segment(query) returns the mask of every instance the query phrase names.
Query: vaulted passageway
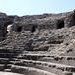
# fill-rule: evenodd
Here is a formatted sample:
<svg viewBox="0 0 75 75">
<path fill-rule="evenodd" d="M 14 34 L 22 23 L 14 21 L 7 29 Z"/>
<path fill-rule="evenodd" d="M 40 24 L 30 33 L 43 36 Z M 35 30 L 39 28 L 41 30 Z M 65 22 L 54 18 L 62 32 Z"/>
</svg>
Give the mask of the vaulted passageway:
<svg viewBox="0 0 75 75">
<path fill-rule="evenodd" d="M 57 29 L 65 28 L 64 27 L 64 21 L 62 20 L 58 20 L 57 23 Z"/>
<path fill-rule="evenodd" d="M 72 17 L 71 26 L 75 26 L 75 14 L 73 14 Z"/>
</svg>

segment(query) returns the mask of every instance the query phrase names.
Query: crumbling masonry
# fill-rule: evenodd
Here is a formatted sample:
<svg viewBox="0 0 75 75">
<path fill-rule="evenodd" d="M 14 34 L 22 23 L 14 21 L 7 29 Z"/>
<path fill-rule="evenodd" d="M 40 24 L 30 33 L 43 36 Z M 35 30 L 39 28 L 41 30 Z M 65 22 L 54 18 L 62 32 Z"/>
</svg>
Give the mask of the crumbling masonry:
<svg viewBox="0 0 75 75">
<path fill-rule="evenodd" d="M 23 16 L 22 17 L 16 16 L 11 16 L 7 15 L 4 13 L 0 13 L 0 71 L 13 72 L 20 74 L 33 75 L 73 75 L 75 72 L 75 10 L 73 11 L 64 13 L 54 14 L 45 14 L 41 15 Z"/>
</svg>

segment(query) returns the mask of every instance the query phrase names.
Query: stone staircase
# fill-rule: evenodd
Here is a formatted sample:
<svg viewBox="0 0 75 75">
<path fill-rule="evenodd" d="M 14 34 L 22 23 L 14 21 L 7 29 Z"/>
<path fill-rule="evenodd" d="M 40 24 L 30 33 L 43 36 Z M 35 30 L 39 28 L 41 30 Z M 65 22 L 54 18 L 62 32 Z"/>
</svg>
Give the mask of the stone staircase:
<svg viewBox="0 0 75 75">
<path fill-rule="evenodd" d="M 75 63 L 74 65 L 75 60 L 75 56 L 58 56 L 46 54 L 46 51 L 25 51 L 21 52 L 20 50 L 7 50 L 3 49 L 5 50 L 0 49 L 0 70 L 3 71 L 8 71 L 18 73 L 29 75 L 38 75 L 36 74 L 43 75 L 64 75 L 68 74 L 73 75 L 73 74 L 75 71 Z"/>
<path fill-rule="evenodd" d="M 28 75 L 30 75 L 30 74 L 33 75 L 33 74 L 37 75 L 37 73 L 39 73 L 39 75 L 57 75 L 51 72 L 49 72 L 49 70 L 43 69 L 45 65 L 47 69 L 47 66 L 46 66 L 47 63 L 42 61 L 37 61 L 37 58 L 36 61 L 34 61 L 35 59 L 31 60 L 33 57 L 35 57 L 34 55 L 33 56 L 30 55 L 29 58 L 32 58 L 30 60 L 27 60 L 26 58 L 23 58 L 21 57 L 22 56 L 22 54 L 20 53 L 20 50 L 16 50 L 16 51 L 13 50 L 13 51 L 12 50 L 0 50 L 0 71 L 6 71 L 6 72 L 15 72 L 16 73 L 26 74 L 26 75 L 28 74 Z M 36 56 L 36 57 L 39 57 L 40 55 Z M 26 55 L 28 57 L 28 55 Z M 41 65 L 41 63 L 43 64 Z M 23 54 L 23 55 L 25 55 Z M 26 73 L 28 73 L 26 74 Z M 24 56 L 23 56 L 24 57 Z M 43 62 L 43 63 L 42 63 Z M 49 68 L 48 69 L 49 69 Z M 29 74 L 28 74 L 29 73 Z"/>
<path fill-rule="evenodd" d="M 1 69 L 0 70 L 3 70 L 10 69 L 12 64 L 11 65 L 10 61 L 14 61 L 14 58 L 22 51 L 18 50 L 10 50 L 0 49 L 0 64 L 3 65 L 3 68 Z"/>
<path fill-rule="evenodd" d="M 53 73 L 51 74 L 54 75 L 64 75 L 68 74 L 73 75 L 73 74 L 75 71 L 75 64 L 73 64 L 74 62 L 72 64 L 72 61 L 75 61 L 75 57 L 73 56 L 52 56 L 44 54 L 41 54 L 37 53 L 37 55 L 34 51 L 34 54 L 32 50 L 30 55 L 30 50 L 29 52 L 25 51 L 27 52 L 24 52 L 28 54 L 20 54 L 16 60 L 15 59 L 15 63 L 14 61 L 9 61 L 13 64 L 14 62 L 14 65 L 12 65 L 11 70 L 13 72 L 19 73 L 23 74 L 27 72 L 25 71 L 29 71 L 26 73 L 31 72 L 29 73 L 34 72 L 33 70 L 34 68 L 37 74 L 38 70 L 40 70 L 41 72 L 41 69 L 44 74 L 38 74 L 41 75 L 45 75 L 44 71 L 46 71 L 47 75 L 49 74 L 48 73 Z M 36 73 L 35 75 L 37 75 Z M 50 74 L 48 75 L 52 75 Z"/>
</svg>

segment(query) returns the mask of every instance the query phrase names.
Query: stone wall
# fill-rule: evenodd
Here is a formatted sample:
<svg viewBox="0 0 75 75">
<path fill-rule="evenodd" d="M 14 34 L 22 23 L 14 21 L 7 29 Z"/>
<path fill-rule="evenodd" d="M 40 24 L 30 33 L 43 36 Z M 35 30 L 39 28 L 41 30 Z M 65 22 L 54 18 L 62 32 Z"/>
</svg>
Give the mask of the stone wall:
<svg viewBox="0 0 75 75">
<path fill-rule="evenodd" d="M 13 26 L 13 31 L 16 30 L 16 32 L 18 27 L 22 28 L 22 31 L 32 31 L 33 26 L 34 27 L 36 31 L 36 27 L 38 30 L 45 29 L 50 29 L 48 30 L 56 29 L 60 29 L 66 27 L 70 27 L 74 25 L 75 25 L 75 12 L 74 11 L 70 12 L 58 14 L 44 15 L 40 15 L 41 17 L 40 19 L 39 15 L 28 16 L 18 17 L 16 18 Z"/>
<path fill-rule="evenodd" d="M 75 12 L 74 11 L 70 12 L 57 14 L 46 14 L 40 15 L 26 16 L 19 17 L 17 16 L 9 16 L 3 13 L 0 13 L 0 40 L 4 40 L 2 39 L 5 38 L 7 34 L 7 27 L 8 25 L 12 25 L 12 29 L 11 27 L 12 30 L 11 31 L 19 32 L 26 31 L 35 32 L 36 30 L 40 31 L 38 30 L 47 29 L 51 30 L 56 29 L 60 29 L 66 27 L 70 27 L 75 25 Z"/>
<path fill-rule="evenodd" d="M 14 23 L 14 20 L 15 16 L 8 16 L 4 13 L 0 13 L 0 41 L 4 40 L 6 37 L 8 32 L 7 31 L 7 26 Z"/>
</svg>

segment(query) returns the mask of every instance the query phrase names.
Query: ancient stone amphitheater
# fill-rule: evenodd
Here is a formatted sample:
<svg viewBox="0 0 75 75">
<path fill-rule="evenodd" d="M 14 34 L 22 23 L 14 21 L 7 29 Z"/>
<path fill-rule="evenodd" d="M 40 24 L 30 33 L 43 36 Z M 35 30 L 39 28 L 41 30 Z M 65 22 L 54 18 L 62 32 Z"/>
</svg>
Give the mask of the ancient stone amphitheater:
<svg viewBox="0 0 75 75">
<path fill-rule="evenodd" d="M 4 13 L 0 13 L 0 71 L 4 73 L 12 73 L 12 75 L 75 75 L 75 10 L 73 11 L 64 13 L 54 14 L 48 14 L 38 15 L 28 16 L 30 15 L 19 17 L 15 15 L 16 16 L 7 15 Z M 8 74 L 3 74 L 6 75 Z"/>
</svg>

